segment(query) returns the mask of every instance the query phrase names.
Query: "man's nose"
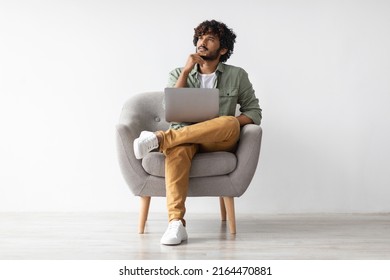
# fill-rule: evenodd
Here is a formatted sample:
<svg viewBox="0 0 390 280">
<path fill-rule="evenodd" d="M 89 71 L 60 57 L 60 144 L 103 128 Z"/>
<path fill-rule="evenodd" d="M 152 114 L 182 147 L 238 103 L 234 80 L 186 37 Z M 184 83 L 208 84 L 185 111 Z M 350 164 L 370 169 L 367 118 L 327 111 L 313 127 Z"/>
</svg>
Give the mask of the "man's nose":
<svg viewBox="0 0 390 280">
<path fill-rule="evenodd" d="M 206 39 L 199 39 L 199 46 L 206 46 Z"/>
</svg>

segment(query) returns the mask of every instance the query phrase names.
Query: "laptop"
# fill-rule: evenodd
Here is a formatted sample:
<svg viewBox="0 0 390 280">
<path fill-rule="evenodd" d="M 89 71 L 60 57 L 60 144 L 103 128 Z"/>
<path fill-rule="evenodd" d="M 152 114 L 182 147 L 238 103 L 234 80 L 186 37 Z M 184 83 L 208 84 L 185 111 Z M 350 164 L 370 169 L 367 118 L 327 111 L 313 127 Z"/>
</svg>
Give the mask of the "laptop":
<svg viewBox="0 0 390 280">
<path fill-rule="evenodd" d="M 215 88 L 165 88 L 164 94 L 165 110 L 165 118 L 167 122 L 188 122 L 195 123 L 205 121 L 219 116 L 219 90 Z"/>
</svg>

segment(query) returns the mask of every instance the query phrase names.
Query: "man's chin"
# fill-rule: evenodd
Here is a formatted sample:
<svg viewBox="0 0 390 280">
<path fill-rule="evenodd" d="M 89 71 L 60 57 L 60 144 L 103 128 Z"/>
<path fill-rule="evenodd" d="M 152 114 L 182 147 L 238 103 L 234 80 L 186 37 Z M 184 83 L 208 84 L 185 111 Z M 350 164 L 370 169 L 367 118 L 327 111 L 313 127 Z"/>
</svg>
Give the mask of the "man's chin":
<svg viewBox="0 0 390 280">
<path fill-rule="evenodd" d="M 211 56 L 205 55 L 200 55 L 203 60 L 208 61 L 212 61 L 217 59 L 218 57 Z"/>
</svg>

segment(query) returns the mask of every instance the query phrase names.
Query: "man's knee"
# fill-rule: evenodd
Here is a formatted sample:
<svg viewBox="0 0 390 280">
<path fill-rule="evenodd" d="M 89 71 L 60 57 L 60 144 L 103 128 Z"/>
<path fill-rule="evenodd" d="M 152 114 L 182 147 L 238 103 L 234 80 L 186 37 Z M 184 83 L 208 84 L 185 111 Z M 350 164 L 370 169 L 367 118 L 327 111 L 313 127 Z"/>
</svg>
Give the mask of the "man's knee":
<svg viewBox="0 0 390 280">
<path fill-rule="evenodd" d="M 224 122 L 223 127 L 226 129 L 231 131 L 232 136 L 234 136 L 238 137 L 240 133 L 240 124 L 237 118 L 233 116 L 223 116 Z"/>
<path fill-rule="evenodd" d="M 225 123 L 226 121 L 226 125 L 227 125 L 231 126 L 230 125 L 234 128 L 239 128 L 240 124 L 238 120 L 235 116 L 221 116 L 220 118 L 224 120 Z"/>
</svg>

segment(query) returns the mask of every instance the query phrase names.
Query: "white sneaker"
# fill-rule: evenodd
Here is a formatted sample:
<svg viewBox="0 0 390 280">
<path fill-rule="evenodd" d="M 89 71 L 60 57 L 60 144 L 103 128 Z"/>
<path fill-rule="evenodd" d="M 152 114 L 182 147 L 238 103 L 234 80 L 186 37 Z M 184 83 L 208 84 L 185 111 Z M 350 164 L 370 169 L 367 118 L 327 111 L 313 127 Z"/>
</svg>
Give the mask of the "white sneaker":
<svg viewBox="0 0 390 280">
<path fill-rule="evenodd" d="M 169 224 L 167 229 L 161 239 L 161 244 L 166 245 L 177 245 L 184 241 L 188 239 L 188 236 L 185 228 L 180 220 L 176 220 L 178 221 L 171 221 Z"/>
<path fill-rule="evenodd" d="M 152 132 L 146 131 L 142 131 L 139 137 L 134 140 L 133 145 L 135 157 L 138 159 L 142 159 L 144 157 L 151 151 L 159 147 L 157 136 Z"/>
</svg>

